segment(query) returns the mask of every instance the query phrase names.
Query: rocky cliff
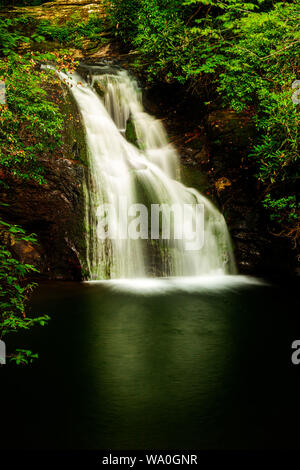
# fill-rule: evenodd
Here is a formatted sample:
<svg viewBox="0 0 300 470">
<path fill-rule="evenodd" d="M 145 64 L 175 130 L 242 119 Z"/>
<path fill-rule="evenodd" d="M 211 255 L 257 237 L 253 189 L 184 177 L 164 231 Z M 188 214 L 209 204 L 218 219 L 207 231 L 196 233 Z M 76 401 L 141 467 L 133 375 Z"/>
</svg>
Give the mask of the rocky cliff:
<svg viewBox="0 0 300 470">
<path fill-rule="evenodd" d="M 44 153 L 39 162 L 43 170 L 44 184 L 33 181 L 26 181 L 11 177 L 6 183 L 6 187 L 1 189 L 1 202 L 5 204 L 1 208 L 1 216 L 5 221 L 22 226 L 26 231 L 37 235 L 38 243 L 34 245 L 24 242 L 14 242 L 13 237 L 10 241 L 11 248 L 14 254 L 25 263 L 33 264 L 40 270 L 41 276 L 51 279 L 64 279 L 77 280 L 81 279 L 84 271 L 85 249 L 84 205 L 83 188 L 88 172 L 86 154 L 85 138 L 80 116 L 75 103 L 66 86 L 51 85 L 51 93 L 56 97 L 60 96 L 61 110 L 65 117 L 65 122 L 62 134 L 63 138 L 63 144 L 56 154 Z"/>
</svg>

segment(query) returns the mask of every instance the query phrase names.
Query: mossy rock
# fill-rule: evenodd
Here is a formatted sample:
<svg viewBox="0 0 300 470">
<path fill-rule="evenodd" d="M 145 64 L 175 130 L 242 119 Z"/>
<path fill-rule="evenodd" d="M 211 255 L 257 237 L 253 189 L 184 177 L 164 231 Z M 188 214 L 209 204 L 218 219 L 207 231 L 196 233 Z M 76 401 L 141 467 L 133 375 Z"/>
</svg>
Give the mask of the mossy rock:
<svg viewBox="0 0 300 470">
<path fill-rule="evenodd" d="M 96 80 L 93 86 L 96 92 L 100 98 L 103 98 L 105 95 L 106 91 L 104 86 L 97 81 Z"/>
<path fill-rule="evenodd" d="M 128 142 L 132 143 L 134 145 L 139 148 L 139 145 L 137 136 L 134 123 L 132 119 L 133 118 L 129 118 L 126 125 L 125 136 Z"/>
<path fill-rule="evenodd" d="M 81 115 L 76 102 L 72 94 L 66 85 L 62 84 L 63 90 L 63 98 L 61 105 L 60 104 L 62 114 L 66 117 L 64 125 L 66 126 L 63 133 L 64 149 L 64 153 L 66 157 L 80 162 L 88 166 L 88 158 L 85 131 Z"/>
</svg>

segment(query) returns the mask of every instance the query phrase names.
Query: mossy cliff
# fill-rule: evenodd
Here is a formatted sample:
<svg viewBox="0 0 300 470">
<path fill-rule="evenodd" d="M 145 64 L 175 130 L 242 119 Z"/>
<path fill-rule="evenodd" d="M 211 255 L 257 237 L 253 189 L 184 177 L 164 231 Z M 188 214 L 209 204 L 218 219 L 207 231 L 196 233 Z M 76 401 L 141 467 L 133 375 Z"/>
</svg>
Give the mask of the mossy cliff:
<svg viewBox="0 0 300 470">
<path fill-rule="evenodd" d="M 12 243 L 12 249 L 16 256 L 24 262 L 30 263 L 34 262 L 43 277 L 54 279 L 81 279 L 85 268 L 84 198 L 83 191 L 83 186 L 88 173 L 85 137 L 80 115 L 73 97 L 65 85 L 61 85 L 49 79 L 49 92 L 60 104 L 60 110 L 64 117 L 64 127 L 62 131 L 63 144 L 55 154 L 45 152 L 39 162 L 44 170 L 44 185 L 34 181 L 26 182 L 16 179 L 10 181 L 7 189 L 1 190 L 1 200 L 8 205 L 1 208 L 1 215 L 5 220 L 20 225 L 29 232 L 34 232 L 37 236 L 38 241 L 37 245 L 31 245 L 24 243 Z"/>
</svg>

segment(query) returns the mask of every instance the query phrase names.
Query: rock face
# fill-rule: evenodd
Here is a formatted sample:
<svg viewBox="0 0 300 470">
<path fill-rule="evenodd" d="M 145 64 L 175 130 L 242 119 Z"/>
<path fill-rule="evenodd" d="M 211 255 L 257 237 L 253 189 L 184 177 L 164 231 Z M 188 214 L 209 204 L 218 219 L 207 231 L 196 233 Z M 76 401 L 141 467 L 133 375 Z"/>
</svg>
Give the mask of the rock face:
<svg viewBox="0 0 300 470">
<path fill-rule="evenodd" d="M 214 182 L 217 200 L 224 214 L 232 236 L 238 266 L 241 273 L 266 276 L 272 276 L 276 273 L 281 274 L 293 274 L 293 257 L 291 249 L 285 240 L 275 238 L 269 229 L 269 218 L 262 207 L 260 194 L 248 154 L 255 131 L 249 111 L 243 114 L 238 114 L 231 110 L 219 110 L 211 113 L 207 119 L 207 132 L 209 137 L 211 152 L 211 178 Z"/>
<path fill-rule="evenodd" d="M 35 264 L 43 276 L 52 279 L 81 279 L 84 260 L 84 229 L 83 225 L 84 215 L 84 206 L 82 188 L 86 170 L 81 163 L 64 158 L 43 161 L 47 183 L 42 185 L 35 183 L 27 184 L 24 188 L 24 183 L 15 183 L 13 187 L 2 194 L 2 200 L 10 206 L 2 210 L 2 216 L 11 222 L 19 224 L 29 232 L 37 233 L 38 243 L 35 247 L 25 242 L 19 242 L 12 247 L 16 256 L 24 262 Z"/>
<path fill-rule="evenodd" d="M 103 0 L 57 0 L 53 1 L 48 1 L 39 5 L 29 5 L 21 7 L 20 6 L 14 7 L 13 5 L 9 5 L 5 8 L 9 9 L 10 13 L 23 14 L 28 14 L 33 17 L 37 17 L 41 20 L 61 21 L 66 21 L 71 19 L 73 15 L 77 13 L 82 18 L 87 18 L 90 13 L 96 13 L 105 17 L 105 10 L 103 6 Z"/>
<path fill-rule="evenodd" d="M 289 243 L 284 239 L 273 235 L 269 217 L 261 203 L 262 194 L 255 176 L 255 169 L 248 156 L 255 130 L 252 119 L 252 109 L 240 115 L 229 109 L 213 109 L 213 102 L 208 109 L 203 104 L 203 100 L 187 93 L 186 89 L 178 86 L 156 86 L 146 89 L 144 103 L 148 111 L 162 119 L 167 129 L 171 142 L 176 146 L 181 158 L 183 178 L 188 173 L 185 183 L 196 188 L 215 202 L 224 215 L 232 237 L 239 273 L 265 276 L 284 275 L 294 275 L 296 267 L 295 256 Z"/>
<path fill-rule="evenodd" d="M 2 189 L 0 196 L 1 201 L 7 205 L 1 207 L 1 216 L 4 221 L 19 225 L 29 233 L 35 233 L 37 237 L 37 245 L 24 242 L 10 243 L 11 249 L 16 257 L 26 263 L 35 265 L 40 271 L 41 276 L 50 279 L 81 280 L 85 269 L 85 232 L 84 185 L 88 175 L 85 138 L 80 115 L 73 99 L 65 86 L 63 90 L 62 111 L 66 118 L 63 133 L 63 145 L 57 151 L 56 155 L 46 154 L 40 159 L 40 163 L 44 170 L 45 184 L 40 184 L 34 181 L 26 182 L 12 178 L 8 183 L 8 189 Z M 62 91 L 60 87 L 57 91 L 61 96 Z"/>
</svg>

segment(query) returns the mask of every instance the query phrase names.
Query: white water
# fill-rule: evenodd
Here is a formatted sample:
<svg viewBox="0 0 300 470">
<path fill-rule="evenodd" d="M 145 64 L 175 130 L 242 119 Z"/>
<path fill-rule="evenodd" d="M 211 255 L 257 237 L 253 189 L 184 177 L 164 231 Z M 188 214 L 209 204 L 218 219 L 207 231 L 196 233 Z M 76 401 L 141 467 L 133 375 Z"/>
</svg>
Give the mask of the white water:
<svg viewBox="0 0 300 470">
<path fill-rule="evenodd" d="M 93 73 L 91 82 L 87 83 L 78 74 L 68 75 L 60 74 L 61 78 L 69 85 L 81 113 L 85 128 L 90 167 L 90 179 L 86 188 L 86 234 L 88 279 L 126 278 L 136 278 L 152 276 L 196 276 L 234 274 L 235 266 L 228 231 L 224 218 L 212 203 L 195 189 L 186 187 L 180 182 L 179 159 L 176 150 L 168 142 L 166 133 L 160 121 L 145 112 L 142 105 L 141 94 L 136 82 L 123 70 L 113 70 L 108 73 Z M 120 199 L 125 196 L 128 204 L 141 203 L 149 207 L 153 204 L 194 204 L 204 204 L 204 245 L 199 251 L 186 251 L 185 240 L 146 240 L 140 239 L 102 240 L 97 237 L 97 208 L 100 204 L 109 203 L 117 209 L 113 223 L 120 228 L 126 223 L 124 213 L 119 213 Z M 125 133 L 129 118 L 134 127 L 139 148 L 126 140 Z M 95 91 L 100 87 L 103 93 L 102 97 Z"/>
<path fill-rule="evenodd" d="M 248 287 L 259 286 L 264 286 L 268 285 L 265 281 L 245 275 L 209 275 L 205 276 L 156 278 L 144 278 L 108 280 L 86 281 L 86 284 L 92 287 L 101 285 L 107 289 L 118 292 L 123 292 L 146 295 L 147 294 L 152 295 L 155 293 L 164 294 L 168 294 L 173 291 L 187 293 L 195 293 L 213 291 L 233 291 Z"/>
</svg>

